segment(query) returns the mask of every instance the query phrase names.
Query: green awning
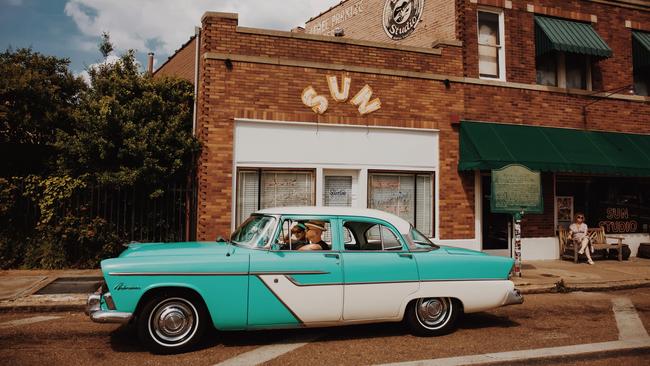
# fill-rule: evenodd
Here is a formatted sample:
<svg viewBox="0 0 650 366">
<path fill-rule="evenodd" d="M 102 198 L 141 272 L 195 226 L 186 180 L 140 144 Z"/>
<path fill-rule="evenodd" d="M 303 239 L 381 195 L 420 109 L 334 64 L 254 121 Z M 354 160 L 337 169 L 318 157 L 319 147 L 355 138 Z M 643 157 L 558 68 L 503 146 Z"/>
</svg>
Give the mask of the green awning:
<svg viewBox="0 0 650 366">
<path fill-rule="evenodd" d="M 459 170 L 489 170 L 501 168 L 509 164 L 521 164 L 533 170 L 556 172 L 584 173 L 614 175 L 639 176 L 650 177 L 650 135 L 589 131 L 571 129 L 502 124 L 462 121 L 460 129 L 460 149 Z"/>
<path fill-rule="evenodd" d="M 590 24 L 542 16 L 535 16 L 536 55 L 539 56 L 554 51 L 564 52 L 587 55 L 603 58 L 611 57 L 612 53 L 611 49 L 606 43 L 597 33 Z"/>
<path fill-rule="evenodd" d="M 633 56 L 634 68 L 638 70 L 645 68 L 650 66 L 650 33 L 646 32 L 636 31 L 632 31 L 633 43 Z"/>
</svg>

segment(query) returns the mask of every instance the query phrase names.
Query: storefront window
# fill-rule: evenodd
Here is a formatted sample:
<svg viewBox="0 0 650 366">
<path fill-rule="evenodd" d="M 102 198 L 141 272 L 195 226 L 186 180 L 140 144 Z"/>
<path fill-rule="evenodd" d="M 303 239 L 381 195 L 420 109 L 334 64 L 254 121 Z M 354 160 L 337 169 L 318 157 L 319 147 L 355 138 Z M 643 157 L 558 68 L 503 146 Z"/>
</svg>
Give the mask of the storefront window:
<svg viewBox="0 0 650 366">
<path fill-rule="evenodd" d="M 414 224 L 419 231 L 431 237 L 434 237 L 433 224 L 433 174 L 406 174 L 384 173 L 370 173 L 368 183 L 368 207 L 381 210 L 392 213 Z"/>
<path fill-rule="evenodd" d="M 237 211 L 237 224 L 244 221 L 252 213 L 260 209 L 272 207 L 301 206 L 310 206 L 315 204 L 314 200 L 315 194 L 314 171 L 285 171 L 256 169 L 258 170 L 241 170 L 238 174 Z"/>
<path fill-rule="evenodd" d="M 563 203 L 562 209 L 566 212 L 585 212 L 588 227 L 604 227 L 607 233 L 650 233 L 650 179 L 637 178 L 589 177 L 558 177 L 557 182 L 556 196 L 561 196 Z M 566 226 L 565 222 L 558 221 L 558 224 Z M 572 209 L 568 206 L 570 202 L 574 203 Z"/>
</svg>

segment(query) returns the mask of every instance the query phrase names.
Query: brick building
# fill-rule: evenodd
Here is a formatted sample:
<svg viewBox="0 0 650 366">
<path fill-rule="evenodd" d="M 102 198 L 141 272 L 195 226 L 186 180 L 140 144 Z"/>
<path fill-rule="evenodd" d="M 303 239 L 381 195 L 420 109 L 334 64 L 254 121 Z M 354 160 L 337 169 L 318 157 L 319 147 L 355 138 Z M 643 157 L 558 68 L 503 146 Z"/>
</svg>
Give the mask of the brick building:
<svg viewBox="0 0 650 366">
<path fill-rule="evenodd" d="M 650 68 L 650 4 L 641 0 L 546 0 L 516 1 L 490 0 L 346 0 L 306 22 L 305 30 L 279 31 L 240 27 L 237 14 L 206 12 L 195 35 L 155 72 L 155 76 L 180 75 L 196 83 L 196 133 L 205 146 L 199 163 L 198 238 L 205 241 L 226 235 L 251 212 L 260 208 L 285 205 L 336 205 L 379 208 L 405 217 L 437 242 L 507 255 L 510 251 L 511 217 L 490 212 L 490 170 L 515 162 L 542 172 L 543 213 L 526 215 L 523 221 L 523 259 L 556 259 L 559 255 L 556 227 L 567 224 L 572 212 L 585 211 L 589 226 L 603 225 L 608 232 L 624 236 L 634 255 L 640 242 L 650 242 Z"/>
</svg>

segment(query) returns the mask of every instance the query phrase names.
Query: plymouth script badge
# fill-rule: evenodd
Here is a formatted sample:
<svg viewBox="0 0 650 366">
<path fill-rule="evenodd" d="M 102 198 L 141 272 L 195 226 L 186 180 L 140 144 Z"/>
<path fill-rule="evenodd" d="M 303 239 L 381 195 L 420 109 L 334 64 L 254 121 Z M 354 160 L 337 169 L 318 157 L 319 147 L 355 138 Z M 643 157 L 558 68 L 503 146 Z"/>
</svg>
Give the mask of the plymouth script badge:
<svg viewBox="0 0 650 366">
<path fill-rule="evenodd" d="M 392 40 L 400 40 L 405 38 L 411 34 L 415 29 L 421 17 L 424 5 L 424 0 L 386 0 L 383 15 L 383 25 L 386 33 Z"/>
</svg>

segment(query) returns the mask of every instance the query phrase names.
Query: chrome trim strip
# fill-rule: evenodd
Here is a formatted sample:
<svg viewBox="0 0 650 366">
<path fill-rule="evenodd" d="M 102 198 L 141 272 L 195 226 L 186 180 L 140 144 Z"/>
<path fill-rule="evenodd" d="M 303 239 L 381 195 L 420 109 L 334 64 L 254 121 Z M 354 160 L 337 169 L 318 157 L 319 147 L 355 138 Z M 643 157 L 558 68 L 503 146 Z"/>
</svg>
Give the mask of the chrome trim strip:
<svg viewBox="0 0 650 366">
<path fill-rule="evenodd" d="M 248 272 L 110 272 L 109 275 L 112 276 L 239 276 L 248 275 Z"/>
<path fill-rule="evenodd" d="M 503 279 L 451 279 L 429 280 L 406 280 L 384 281 L 353 282 L 348 283 L 342 282 L 319 283 L 315 284 L 306 284 L 297 282 L 293 277 L 289 275 L 285 275 L 286 278 L 295 285 L 300 287 L 311 286 L 321 286 L 344 285 L 366 285 L 383 284 L 406 283 L 429 282 L 449 282 L 472 281 L 499 281 Z"/>
<path fill-rule="evenodd" d="M 255 271 L 251 272 L 180 272 L 110 272 L 109 276 L 233 276 L 256 275 L 285 275 L 283 274 L 304 275 L 329 274 L 329 272 L 323 271 Z"/>
<path fill-rule="evenodd" d="M 253 275 L 259 276 L 260 275 L 313 275 L 324 274 L 328 274 L 331 272 L 314 270 L 308 271 L 310 270 L 306 271 L 251 271 L 250 274 Z"/>
</svg>

